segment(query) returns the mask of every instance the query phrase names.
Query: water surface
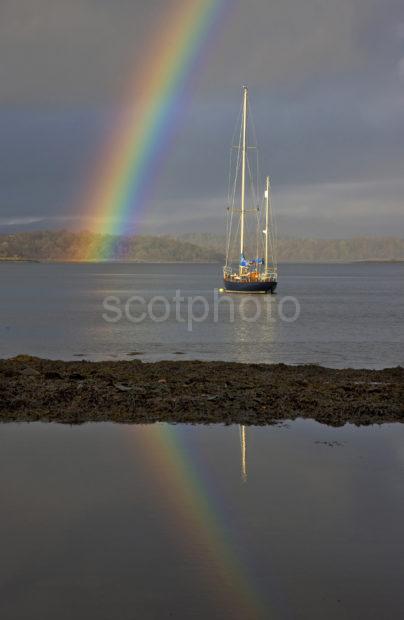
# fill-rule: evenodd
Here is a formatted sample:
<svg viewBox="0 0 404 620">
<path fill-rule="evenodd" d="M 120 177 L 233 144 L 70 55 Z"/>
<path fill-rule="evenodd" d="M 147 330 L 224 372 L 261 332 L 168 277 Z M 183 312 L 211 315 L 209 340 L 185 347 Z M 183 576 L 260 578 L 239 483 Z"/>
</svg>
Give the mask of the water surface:
<svg viewBox="0 0 404 620">
<path fill-rule="evenodd" d="M 0 571 L 0 617 L 9 620 L 95 619 L 220 618 L 363 619 L 400 618 L 404 603 L 404 541 L 402 523 L 404 504 L 404 426 L 327 428 L 310 421 L 299 421 L 284 427 L 248 428 L 246 432 L 246 465 L 243 473 L 239 427 L 197 427 L 158 425 L 148 427 L 95 424 L 73 427 L 37 423 L 0 425 L 1 556 Z"/>
<path fill-rule="evenodd" d="M 132 355 L 147 361 L 171 358 L 216 359 L 249 362 L 317 363 L 333 367 L 387 367 L 404 363 L 404 264 L 281 264 L 278 294 L 274 296 L 255 296 L 255 302 L 245 302 L 245 296 L 228 296 L 218 305 L 218 321 L 214 317 L 214 289 L 222 286 L 220 265 L 108 264 L 0 264 L 1 305 L 0 310 L 0 357 L 24 353 L 58 359 L 126 359 Z M 137 325 L 125 317 L 117 323 L 107 323 L 102 315 L 115 316 L 105 312 L 102 301 L 111 296 L 118 298 L 122 309 L 133 295 L 150 303 L 155 321 L 148 318 Z M 280 316 L 292 317 L 295 307 L 288 297 L 296 297 L 301 313 L 295 322 L 283 321 Z M 135 300 L 129 304 L 130 316 L 139 317 L 145 309 L 143 304 Z M 173 300 L 177 289 L 183 299 L 179 304 L 179 321 Z M 205 306 L 199 295 L 208 301 L 209 311 L 206 320 L 198 321 L 204 314 Z M 230 298 L 234 304 L 235 316 L 233 323 L 228 305 Z M 255 315 L 257 303 L 260 314 L 258 320 L 249 320 Z M 196 317 L 189 330 L 189 313 Z M 166 308 L 167 299 L 169 316 L 162 322 Z M 245 320 L 240 315 L 243 303 Z"/>
</svg>

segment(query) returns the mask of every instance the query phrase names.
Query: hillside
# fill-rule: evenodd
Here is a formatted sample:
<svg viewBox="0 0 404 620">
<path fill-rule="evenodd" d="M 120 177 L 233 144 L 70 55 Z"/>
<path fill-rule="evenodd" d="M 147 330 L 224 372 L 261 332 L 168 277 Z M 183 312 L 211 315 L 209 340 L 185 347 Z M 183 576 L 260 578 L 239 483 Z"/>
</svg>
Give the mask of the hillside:
<svg viewBox="0 0 404 620">
<path fill-rule="evenodd" d="M 42 231 L 9 235 L 0 235 L 0 260 L 52 260 L 71 261 L 83 259 L 96 260 L 103 256 L 111 256 L 116 260 L 129 260 L 147 262 L 223 262 L 224 236 L 207 233 L 197 233 L 174 236 L 120 236 L 98 235 L 87 232 L 75 232 L 61 231 Z M 314 239 L 281 239 L 278 243 L 278 261 L 291 262 L 365 261 L 404 260 L 404 239 L 392 237 L 360 237 L 349 239 L 328 240 Z"/>
<path fill-rule="evenodd" d="M 87 232 L 76 233 L 65 231 L 41 231 L 8 235 L 0 235 L 0 260 L 14 259 L 21 260 L 53 260 L 70 261 L 79 260 L 84 257 L 88 260 L 96 260 L 103 256 L 110 255 L 116 260 L 129 260 L 145 262 L 149 261 L 168 262 L 222 262 L 223 258 L 222 253 L 198 246 L 191 243 L 163 236 L 136 236 L 128 237 L 120 236 L 98 235 Z"/>
<path fill-rule="evenodd" d="M 279 239 L 277 256 L 279 262 L 304 262 L 353 261 L 404 260 L 404 240 L 397 237 L 356 237 L 349 239 L 334 239 L 327 240 L 321 239 Z M 217 252 L 223 251 L 225 244 L 224 236 L 207 233 L 191 233 L 177 236 L 176 239 L 204 247 L 208 247 Z"/>
</svg>

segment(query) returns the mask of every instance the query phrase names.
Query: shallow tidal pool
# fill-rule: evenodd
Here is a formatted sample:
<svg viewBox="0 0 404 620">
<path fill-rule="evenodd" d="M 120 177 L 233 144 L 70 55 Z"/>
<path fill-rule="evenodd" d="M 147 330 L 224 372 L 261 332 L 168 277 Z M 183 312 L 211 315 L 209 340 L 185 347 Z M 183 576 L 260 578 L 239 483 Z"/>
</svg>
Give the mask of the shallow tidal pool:
<svg viewBox="0 0 404 620">
<path fill-rule="evenodd" d="M 222 618 L 399 618 L 404 604 L 404 541 L 402 524 L 404 511 L 404 425 L 332 428 L 301 420 L 281 426 L 263 427 L 165 425 L 141 426 L 90 424 L 72 427 L 54 424 L 4 424 L 0 426 L 1 553 L 0 574 L 0 617 L 9 620 L 97 619 Z"/>
</svg>

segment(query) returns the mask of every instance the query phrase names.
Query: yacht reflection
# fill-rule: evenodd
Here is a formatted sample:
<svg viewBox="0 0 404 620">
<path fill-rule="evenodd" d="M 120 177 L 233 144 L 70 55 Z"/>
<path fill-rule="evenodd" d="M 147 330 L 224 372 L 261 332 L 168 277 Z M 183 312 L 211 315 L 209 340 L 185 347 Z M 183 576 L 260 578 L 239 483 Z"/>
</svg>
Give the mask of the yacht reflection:
<svg viewBox="0 0 404 620">
<path fill-rule="evenodd" d="M 235 307 L 235 320 L 229 324 L 228 338 L 232 345 L 232 360 L 243 363 L 273 363 L 273 344 L 279 340 L 279 321 L 277 301 L 276 297 L 271 295 L 258 295 L 254 296 L 241 295 L 231 297 Z M 241 315 L 248 318 L 242 319 Z"/>
<path fill-rule="evenodd" d="M 247 482 L 248 475 L 247 472 L 247 456 L 246 449 L 247 451 L 246 436 L 246 428 L 243 424 L 239 426 L 240 436 L 241 460 L 241 478 L 244 483 Z"/>
</svg>

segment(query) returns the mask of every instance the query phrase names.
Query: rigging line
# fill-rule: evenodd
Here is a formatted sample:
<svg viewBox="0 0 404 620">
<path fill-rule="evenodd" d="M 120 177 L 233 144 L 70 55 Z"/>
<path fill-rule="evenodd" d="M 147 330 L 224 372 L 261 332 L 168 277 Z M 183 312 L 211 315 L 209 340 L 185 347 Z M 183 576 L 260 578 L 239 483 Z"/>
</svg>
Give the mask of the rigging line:
<svg viewBox="0 0 404 620">
<path fill-rule="evenodd" d="M 256 182 L 256 193 L 257 197 L 260 197 L 261 195 L 259 184 L 260 175 L 259 156 L 259 152 L 257 148 L 256 155 L 256 167 L 257 171 Z M 259 206 L 261 207 L 261 205 L 259 202 Z M 260 198 L 257 199 L 260 200 Z"/>
<path fill-rule="evenodd" d="M 276 245 L 277 239 L 276 222 L 274 216 L 274 212 L 272 206 L 271 194 L 270 192 L 268 197 L 269 203 L 269 223 L 270 235 L 272 262 L 274 269 L 277 269 L 277 247 Z"/>
<path fill-rule="evenodd" d="M 234 190 L 233 193 L 233 201 L 231 201 L 231 181 L 233 166 L 233 148 L 234 142 L 237 132 L 237 127 L 241 124 L 240 122 L 242 111 L 242 106 L 240 106 L 238 115 L 235 123 L 231 142 L 232 148 L 230 148 L 229 159 L 229 173 L 227 187 L 227 206 L 226 229 L 226 267 L 228 266 L 229 258 L 229 247 L 231 232 L 233 221 L 233 211 L 232 209 L 234 205 Z M 235 179 L 237 183 L 238 170 L 239 164 L 238 165 L 239 155 L 237 156 Z M 241 139 L 239 136 L 239 146 L 241 143 Z M 229 213 L 229 208 L 232 211 Z"/>
<path fill-rule="evenodd" d="M 237 117 L 233 133 L 231 144 L 234 145 L 234 140 L 236 136 L 238 127 L 240 126 L 241 122 L 242 115 L 243 109 L 243 104 L 241 104 L 239 108 L 239 112 Z"/>
<path fill-rule="evenodd" d="M 257 220 L 257 259 L 259 256 L 263 256 L 264 252 L 264 238 L 262 232 L 260 232 L 262 229 L 262 220 L 263 216 L 261 208 L 258 212 L 258 209 L 256 214 Z"/>
<path fill-rule="evenodd" d="M 234 246 L 235 246 L 238 234 L 240 227 L 240 220 L 238 220 L 237 223 L 237 227 L 235 232 L 234 241 Z M 229 256 L 230 258 L 230 262 L 233 262 L 232 258 L 231 253 L 233 250 L 233 246 L 230 246 L 230 252 Z M 234 260 L 236 260 L 236 256 L 235 258 Z M 236 253 L 234 254 L 236 255 Z M 237 261 L 238 263 L 238 260 Z"/>
<path fill-rule="evenodd" d="M 254 181 L 253 173 L 251 169 L 249 158 L 247 156 L 247 164 L 248 168 L 250 185 L 250 189 L 253 201 L 253 204 L 256 205 L 257 203 L 257 198 L 255 194 Z M 259 215 L 259 211 L 258 211 L 254 209 L 256 214 L 257 221 L 256 236 L 256 246 L 254 249 L 256 254 L 255 258 L 258 258 L 258 242 L 259 244 L 258 235 Z"/>
<path fill-rule="evenodd" d="M 259 235 L 256 228 L 256 248 L 252 244 L 251 233 L 251 229 L 249 224 L 249 220 L 247 217 L 245 221 L 245 227 L 247 244 L 247 248 L 246 255 L 250 254 L 254 256 L 256 252 L 257 256 L 254 257 L 258 259 L 258 251 L 260 239 L 261 241 L 261 250 L 263 245 L 263 241 Z M 255 196 L 254 180 L 254 176 L 251 169 L 251 164 L 247 156 L 247 164 L 249 181 L 249 185 L 250 193 L 255 205 L 258 203 L 256 194 Z M 259 226 L 260 222 L 260 211 L 256 208 L 250 210 L 255 213 L 256 221 L 256 225 Z"/>
<path fill-rule="evenodd" d="M 235 203 L 235 196 L 237 188 L 237 182 L 239 171 L 240 165 L 240 161 L 242 138 L 242 124 L 240 123 L 239 141 L 238 154 L 236 163 L 235 178 L 234 177 L 233 192 L 231 206 L 230 224 L 230 228 L 229 233 L 227 240 L 226 255 L 226 263 L 227 265 L 230 250 L 231 240 L 232 227 L 233 223 L 234 207 Z"/>
<path fill-rule="evenodd" d="M 255 147 L 258 147 L 258 142 L 257 138 L 256 127 L 253 113 L 251 109 L 251 106 L 249 106 L 249 116 L 252 128 L 252 132 L 253 136 L 254 144 Z"/>
<path fill-rule="evenodd" d="M 257 197 L 255 194 L 254 181 L 251 169 L 250 164 L 249 158 L 247 156 L 247 164 L 249 176 L 251 194 L 254 206 L 257 205 Z"/>
<path fill-rule="evenodd" d="M 237 130 L 241 123 L 242 112 L 243 106 L 242 108 L 242 104 L 239 109 L 238 116 L 237 116 L 234 128 L 231 142 L 230 155 L 229 175 L 228 184 L 228 203 L 230 203 L 230 192 L 231 182 L 232 162 L 232 149 L 234 148 L 240 148 L 240 138 L 239 141 L 239 146 L 235 147 L 234 142 L 237 132 Z"/>
<path fill-rule="evenodd" d="M 226 245 L 229 233 L 229 221 L 230 217 L 229 212 L 229 207 L 228 209 L 227 207 L 225 216 L 226 224 Z M 226 250 L 226 258 L 225 265 L 227 268 L 228 262 L 227 247 Z"/>
<path fill-rule="evenodd" d="M 259 252 L 260 248 L 263 252 L 263 239 L 259 233 L 262 216 L 259 207 L 260 207 L 259 203 L 258 194 L 255 194 L 254 177 L 249 158 L 247 156 L 247 162 L 249 175 L 250 185 L 250 189 L 254 204 L 254 205 L 258 204 L 258 207 L 256 211 L 256 221 L 257 225 L 256 236 L 256 252 L 257 256 L 255 258 L 259 258 Z M 257 159 L 257 178 L 258 176 L 258 156 Z M 258 177 L 257 179 L 257 191 L 258 189 Z"/>
<path fill-rule="evenodd" d="M 229 164 L 228 183 L 227 202 L 227 205 L 230 206 L 230 201 L 231 183 L 231 174 L 233 162 L 232 161 L 233 157 L 232 156 L 232 149 L 230 149 L 229 160 Z"/>
<path fill-rule="evenodd" d="M 258 258 L 261 250 L 262 253 L 264 245 L 262 236 L 259 232 L 261 227 L 262 216 L 261 203 L 260 205 L 259 180 L 260 173 L 259 168 L 259 152 L 257 147 L 255 157 L 255 168 L 256 174 L 250 173 L 252 174 L 251 187 L 251 191 L 253 195 L 254 202 L 257 206 L 256 217 L 257 226 L 256 237 L 256 258 Z M 256 180 L 256 186 L 253 185 L 254 179 Z"/>
<path fill-rule="evenodd" d="M 233 191 L 232 204 L 234 208 L 235 201 L 235 197 L 237 186 L 237 182 L 241 161 L 242 138 L 242 124 L 240 121 L 239 137 L 238 152 L 236 166 L 236 170 L 233 188 Z"/>
<path fill-rule="evenodd" d="M 230 210 L 230 221 L 229 232 L 227 240 L 227 246 L 226 251 L 227 263 L 228 263 L 231 250 L 232 233 L 233 227 L 234 209 L 235 193 L 235 187 L 234 189 L 233 191 L 232 206 Z M 238 161 L 237 165 L 235 181 L 235 186 L 236 187 L 237 178 L 238 174 L 239 167 L 239 163 Z"/>
<path fill-rule="evenodd" d="M 273 210 L 272 204 L 272 200 L 270 200 L 271 218 L 271 228 L 273 228 L 273 238 L 274 236 L 273 243 L 274 247 L 273 252 L 273 260 L 275 268 L 277 269 L 277 263 L 278 257 L 277 259 L 278 251 L 278 228 L 276 212 L 277 211 Z"/>
<path fill-rule="evenodd" d="M 257 135 L 255 122 L 254 115 L 250 105 L 250 114 L 249 116 L 251 124 L 253 138 L 256 151 L 257 169 L 256 184 L 257 182 L 256 191 L 257 196 L 260 196 L 259 185 L 259 152 Z"/>
<path fill-rule="evenodd" d="M 265 252 L 265 241 L 264 236 L 262 231 L 263 229 L 263 221 L 264 215 L 263 213 L 262 202 L 259 206 L 259 212 L 257 212 L 257 222 L 258 226 L 257 239 L 257 243 L 258 249 L 257 251 L 261 257 L 264 256 Z"/>
<path fill-rule="evenodd" d="M 229 207 L 230 213 L 229 220 L 230 218 L 228 234 L 226 240 L 226 267 L 229 261 L 229 256 L 231 249 L 231 241 L 233 226 L 234 209 L 236 188 L 237 184 L 237 180 L 239 172 L 240 162 L 239 163 L 240 158 L 238 157 L 236 164 L 235 177 L 233 188 L 231 203 Z"/>
</svg>

